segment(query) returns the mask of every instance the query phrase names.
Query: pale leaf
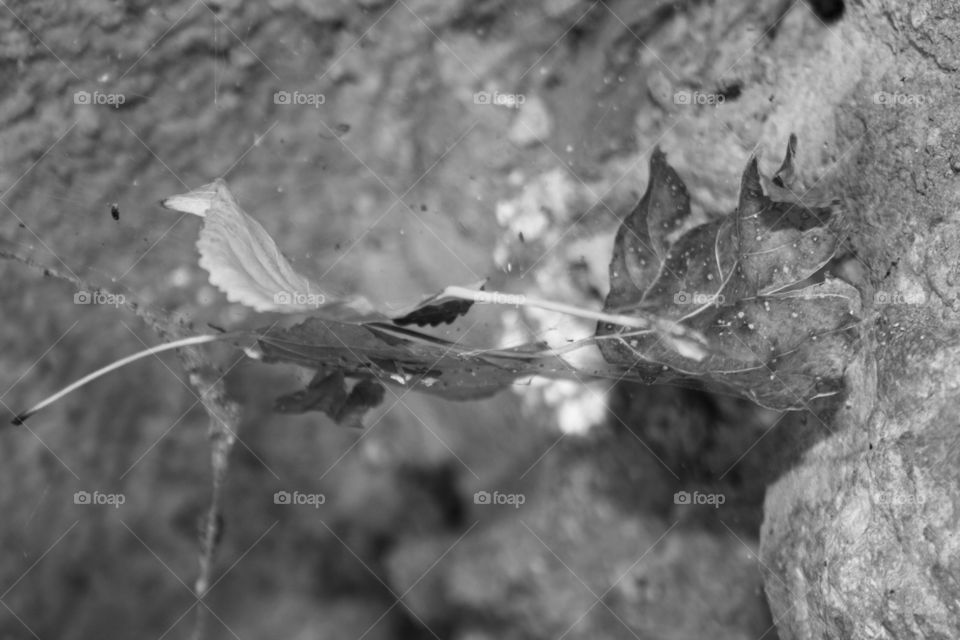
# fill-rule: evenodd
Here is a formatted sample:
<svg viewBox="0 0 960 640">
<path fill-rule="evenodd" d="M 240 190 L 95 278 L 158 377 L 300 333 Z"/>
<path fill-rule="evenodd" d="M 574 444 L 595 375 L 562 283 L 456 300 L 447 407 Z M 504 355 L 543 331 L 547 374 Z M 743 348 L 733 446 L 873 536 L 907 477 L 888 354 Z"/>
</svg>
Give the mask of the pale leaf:
<svg viewBox="0 0 960 640">
<path fill-rule="evenodd" d="M 377 311 L 365 297 L 339 295 L 295 270 L 268 233 L 258 222 L 241 209 L 223 180 L 217 180 L 188 193 L 167 198 L 161 204 L 166 208 L 203 217 L 204 221 L 197 244 L 200 255 L 199 265 L 210 273 L 209 282 L 225 293 L 229 301 L 243 304 L 261 312 L 299 313 L 310 312 L 322 317 L 344 321 L 384 320 L 386 316 Z"/>
</svg>

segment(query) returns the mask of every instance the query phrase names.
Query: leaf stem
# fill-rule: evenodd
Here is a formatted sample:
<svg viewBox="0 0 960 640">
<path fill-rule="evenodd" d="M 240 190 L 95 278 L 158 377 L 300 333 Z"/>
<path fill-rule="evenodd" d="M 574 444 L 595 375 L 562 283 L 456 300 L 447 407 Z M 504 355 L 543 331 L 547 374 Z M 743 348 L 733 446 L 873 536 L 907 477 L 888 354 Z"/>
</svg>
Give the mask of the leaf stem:
<svg viewBox="0 0 960 640">
<path fill-rule="evenodd" d="M 705 358 L 707 341 L 702 334 L 675 321 L 645 315 L 638 311 L 635 315 L 612 314 L 552 301 L 533 298 L 520 294 L 510 294 L 494 291 L 479 291 L 457 286 L 450 286 L 443 290 L 442 296 L 468 300 L 478 303 L 489 303 L 505 305 L 534 307 L 557 312 L 576 317 L 637 329 L 653 330 L 665 337 L 686 342 L 675 346 L 682 348 L 687 356 L 697 360 Z"/>
<path fill-rule="evenodd" d="M 89 374 L 50 396 L 26 411 L 19 414 L 10 422 L 15 425 L 19 425 L 39 411 L 79 388 L 100 377 L 135 361 L 143 358 L 163 352 L 187 346 L 209 343 L 231 338 L 237 336 L 229 334 L 207 334 L 185 338 L 146 349 L 111 363 Z"/>
<path fill-rule="evenodd" d="M 449 286 L 444 289 L 442 297 L 450 297 L 468 300 L 478 303 L 489 303 L 505 305 L 534 307 L 557 312 L 573 316 L 635 328 L 644 329 L 651 328 L 652 324 L 648 319 L 641 316 L 630 316 L 608 313 L 586 309 L 563 303 L 529 297 L 522 294 L 509 294 L 496 291 L 479 291 L 457 286 Z"/>
</svg>

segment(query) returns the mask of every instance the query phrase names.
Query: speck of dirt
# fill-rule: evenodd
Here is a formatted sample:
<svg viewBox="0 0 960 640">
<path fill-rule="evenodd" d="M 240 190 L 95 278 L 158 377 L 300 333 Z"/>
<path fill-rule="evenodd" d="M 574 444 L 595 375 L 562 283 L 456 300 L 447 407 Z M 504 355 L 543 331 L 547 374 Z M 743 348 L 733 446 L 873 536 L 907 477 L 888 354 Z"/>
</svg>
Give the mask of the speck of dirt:
<svg viewBox="0 0 960 640">
<path fill-rule="evenodd" d="M 723 96 L 725 100 L 733 101 L 740 97 L 742 92 L 742 86 L 739 82 L 735 82 L 720 88 L 719 94 Z"/>
<path fill-rule="evenodd" d="M 827 24 L 839 20 L 843 15 L 845 9 L 843 0 L 807 0 L 816 15 Z"/>
</svg>

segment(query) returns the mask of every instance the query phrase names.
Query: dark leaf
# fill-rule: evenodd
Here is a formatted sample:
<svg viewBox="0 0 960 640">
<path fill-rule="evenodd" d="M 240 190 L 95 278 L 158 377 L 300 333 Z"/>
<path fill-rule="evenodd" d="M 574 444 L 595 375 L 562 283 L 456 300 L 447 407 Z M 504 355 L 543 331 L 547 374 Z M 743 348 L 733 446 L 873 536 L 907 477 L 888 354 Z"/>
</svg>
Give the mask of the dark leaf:
<svg viewBox="0 0 960 640">
<path fill-rule="evenodd" d="M 260 350 L 258 356 L 268 363 L 288 363 L 303 366 L 317 371 L 316 385 L 331 383 L 329 391 L 339 403 L 342 398 L 341 387 L 332 383 L 330 375 L 338 372 L 347 378 L 414 389 L 454 400 L 465 400 L 487 397 L 517 382 L 537 375 L 578 380 L 592 376 L 615 380 L 624 379 L 648 383 L 658 380 L 659 376 L 643 370 L 630 372 L 620 364 L 610 364 L 599 360 L 588 367 L 578 369 L 540 343 L 509 349 L 478 351 L 469 347 L 384 323 L 355 324 L 331 322 L 311 318 L 290 328 L 272 328 L 252 335 L 257 338 Z M 327 406 L 309 389 L 284 397 L 277 407 L 291 411 L 306 410 Z M 365 386 L 353 390 L 358 396 L 346 406 L 372 404 L 375 395 Z"/>
<path fill-rule="evenodd" d="M 318 371 L 306 389 L 278 398 L 274 401 L 274 408 L 278 413 L 298 414 L 310 411 L 320 411 L 335 419 L 345 404 L 348 397 L 344 375 L 340 370 L 327 374 L 323 371 Z"/>
<path fill-rule="evenodd" d="M 289 414 L 299 414 L 311 411 L 321 411 L 337 423 L 344 426 L 358 427 L 362 426 L 361 419 L 367 410 L 380 404 L 384 396 L 384 387 L 374 380 L 367 378 L 359 380 L 348 394 L 345 378 L 342 369 L 327 373 L 325 369 L 320 369 L 305 389 L 279 398 L 275 402 L 274 407 L 277 412 Z"/>
<path fill-rule="evenodd" d="M 450 399 L 468 399 L 486 397 L 513 383 L 516 379 L 538 373 L 570 373 L 571 367 L 558 357 L 540 353 L 532 346 L 527 350 L 505 350 L 477 353 L 472 349 L 444 340 L 384 323 L 355 324 L 331 322 L 311 318 L 290 328 L 267 330 L 258 336 L 258 340 L 264 361 L 291 363 L 326 372 L 338 370 L 348 377 L 371 379 L 440 395 Z"/>
<path fill-rule="evenodd" d="M 796 154 L 797 138 L 795 134 L 791 134 L 789 138 L 787 149 L 781 166 L 772 179 L 775 185 L 781 188 L 789 188 L 793 183 L 795 178 L 794 159 Z"/>
<path fill-rule="evenodd" d="M 678 321 L 706 335 L 711 353 L 700 362 L 685 357 L 650 332 L 629 330 L 602 322 L 597 329 L 598 344 L 605 359 L 661 381 L 698 378 L 709 386 L 726 386 L 769 408 L 801 409 L 810 399 L 840 392 L 843 372 L 859 339 L 860 293 L 846 282 L 828 278 L 812 285 L 810 279 L 833 258 L 840 244 L 841 216 L 836 207 L 808 207 L 800 203 L 773 201 L 763 193 L 756 158 L 752 158 L 744 172 L 737 211 L 730 217 L 691 229 L 667 247 L 667 236 L 689 216 L 689 198 L 682 182 L 658 149 L 651 158 L 650 179 L 645 196 L 619 229 L 610 270 L 611 288 L 604 310 L 618 313 L 643 312 Z M 791 139 L 782 173 L 792 174 L 795 139 Z"/>
<path fill-rule="evenodd" d="M 451 300 L 440 303 L 427 305 L 417 309 L 401 317 L 392 319 L 394 323 L 400 326 L 414 325 L 421 326 L 437 326 L 441 324 L 449 324 L 467 313 L 473 305 L 473 301 L 461 300 Z"/>
<path fill-rule="evenodd" d="M 338 412 L 335 418 L 336 422 L 344 426 L 362 427 L 361 420 L 366 411 L 379 405 L 383 400 L 385 393 L 385 389 L 383 385 L 371 379 L 361 379 L 354 386 L 345 402 Z"/>
</svg>

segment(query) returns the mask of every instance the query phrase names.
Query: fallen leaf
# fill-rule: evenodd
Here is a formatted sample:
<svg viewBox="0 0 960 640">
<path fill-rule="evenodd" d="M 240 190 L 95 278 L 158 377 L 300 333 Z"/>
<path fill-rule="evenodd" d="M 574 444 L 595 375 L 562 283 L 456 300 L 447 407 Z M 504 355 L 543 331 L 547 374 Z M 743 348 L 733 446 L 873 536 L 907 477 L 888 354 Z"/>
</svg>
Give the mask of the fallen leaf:
<svg viewBox="0 0 960 640">
<path fill-rule="evenodd" d="M 168 198 L 160 203 L 166 208 L 203 217 L 204 221 L 197 244 L 200 255 L 199 265 L 209 272 L 211 283 L 225 293 L 229 301 L 243 304 L 261 312 L 299 313 L 308 312 L 330 319 L 349 321 L 384 320 L 386 315 L 378 311 L 370 301 L 361 296 L 337 294 L 329 287 L 322 286 L 296 271 L 264 228 L 240 208 L 223 180 L 217 180 L 188 193 Z"/>
<path fill-rule="evenodd" d="M 651 157 L 649 183 L 644 197 L 618 230 L 610 270 L 611 289 L 603 310 L 619 314 L 642 313 L 676 321 L 704 335 L 710 348 L 706 358 L 693 359 L 651 331 L 633 331 L 608 323 L 598 324 L 597 342 L 605 359 L 662 380 L 699 379 L 710 386 L 730 388 L 766 407 L 778 409 L 802 409 L 810 399 L 841 392 L 843 372 L 859 339 L 861 294 L 851 284 L 835 279 L 809 282 L 835 255 L 840 245 L 843 218 L 836 206 L 808 207 L 798 202 L 773 201 L 763 193 L 756 158 L 751 159 L 743 175 L 738 209 L 732 216 L 690 229 L 671 243 L 667 237 L 686 223 L 691 211 L 685 185 L 658 148 Z M 796 140 L 792 137 L 781 172 L 785 178 L 792 175 Z"/>
</svg>

